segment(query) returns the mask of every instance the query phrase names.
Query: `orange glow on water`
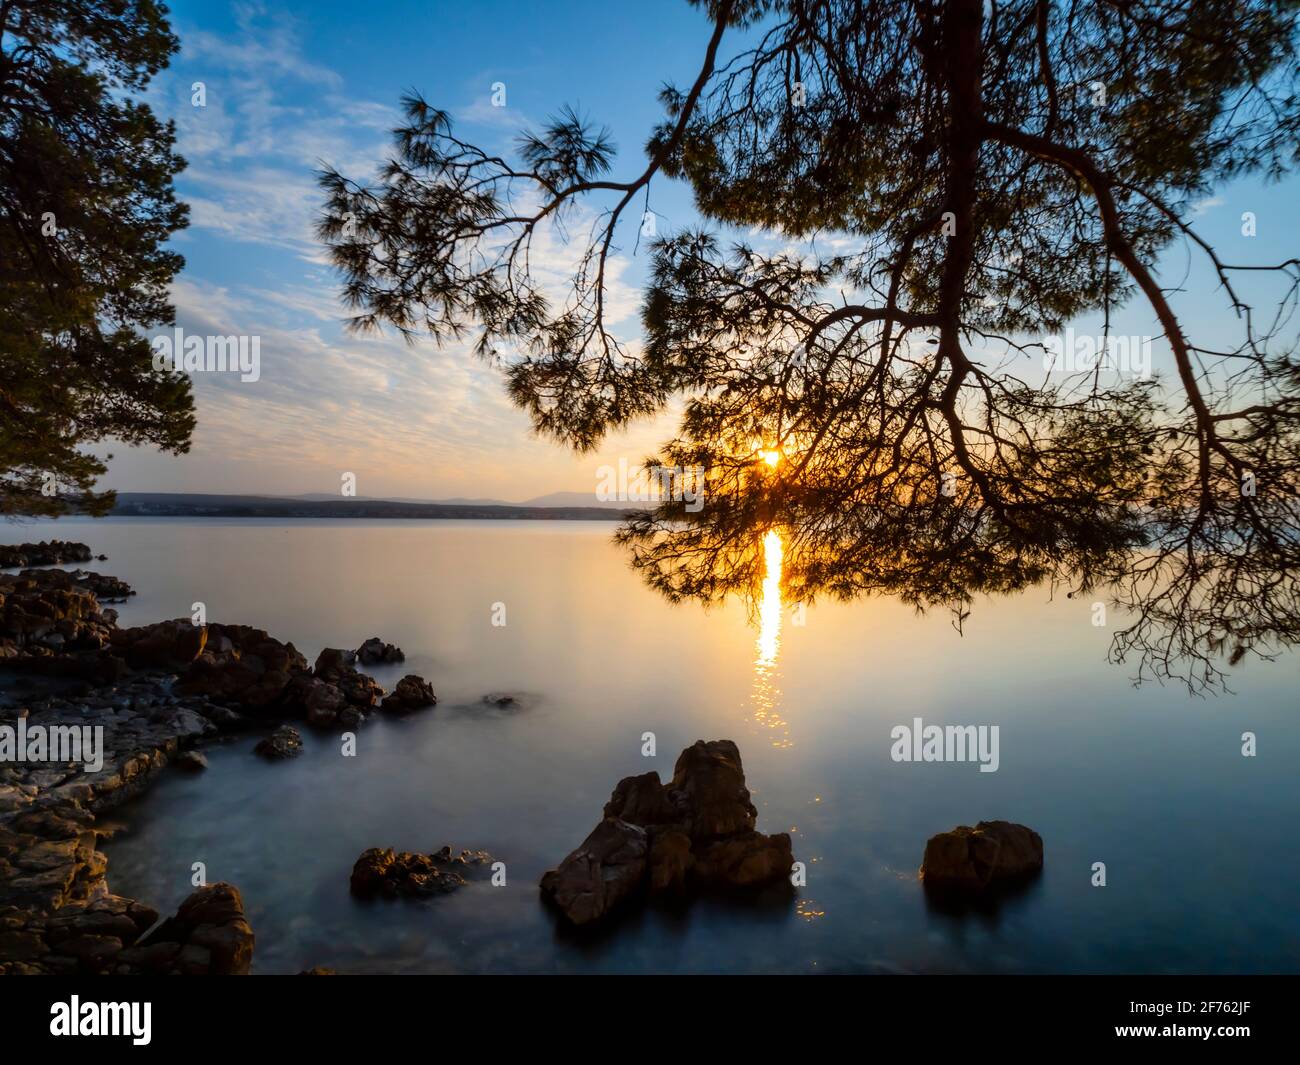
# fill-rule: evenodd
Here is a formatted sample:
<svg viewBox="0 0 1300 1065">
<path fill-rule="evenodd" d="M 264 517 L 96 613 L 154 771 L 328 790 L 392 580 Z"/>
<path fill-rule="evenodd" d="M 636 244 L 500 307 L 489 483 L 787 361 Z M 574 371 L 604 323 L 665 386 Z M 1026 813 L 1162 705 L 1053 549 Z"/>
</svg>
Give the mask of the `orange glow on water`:
<svg viewBox="0 0 1300 1065">
<path fill-rule="evenodd" d="M 755 645 L 754 679 L 751 697 L 752 719 L 757 725 L 772 732 L 772 745 L 778 747 L 792 747 L 788 724 L 780 715 L 781 690 L 778 665 L 782 620 L 781 583 L 784 547 L 780 534 L 775 530 L 770 530 L 763 540 L 764 574 L 759 605 L 759 631 Z"/>
</svg>

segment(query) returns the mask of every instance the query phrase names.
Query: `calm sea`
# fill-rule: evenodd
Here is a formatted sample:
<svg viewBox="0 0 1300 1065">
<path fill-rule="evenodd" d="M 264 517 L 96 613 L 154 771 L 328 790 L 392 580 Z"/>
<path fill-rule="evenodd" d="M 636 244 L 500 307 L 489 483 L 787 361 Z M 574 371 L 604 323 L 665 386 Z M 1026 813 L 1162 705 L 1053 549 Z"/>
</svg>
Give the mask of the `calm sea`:
<svg viewBox="0 0 1300 1065">
<path fill-rule="evenodd" d="M 1104 662 L 1110 630 L 1092 626 L 1091 603 L 1034 593 L 976 605 L 961 637 L 943 612 L 922 616 L 886 599 L 790 611 L 771 580 L 759 608 L 671 606 L 638 581 L 603 523 L 112 519 L 0 526 L 3 539 L 77 538 L 110 558 L 94 567 L 128 580 L 140 593 L 120 609 L 122 625 L 186 616 L 202 601 L 211 620 L 262 626 L 313 658 L 323 646 L 355 647 L 374 634 L 405 649 L 406 664 L 373 671 L 387 687 L 409 671 L 433 682 L 440 705 L 403 721 L 373 720 L 360 731 L 357 757 L 342 757 L 338 737 L 306 731 L 303 757 L 271 766 L 252 755 L 253 736 L 209 751 L 210 769 L 195 777 L 172 770 L 142 798 L 114 815 L 126 828 L 107 845 L 110 887 L 169 911 L 189 893 L 192 863 L 241 887 L 257 938 L 255 970 L 291 973 L 318 963 L 344 971 L 577 972 L 1300 972 L 1300 858 L 1295 827 L 1300 804 L 1300 659 L 1249 664 L 1232 675 L 1235 694 L 1200 700 L 1177 686 L 1133 688 L 1127 669 Z M 700 738 L 737 741 L 763 831 L 790 831 L 809 880 L 795 904 L 772 909 L 702 902 L 681 913 L 645 910 L 594 940 L 568 936 L 538 900 L 537 879 L 586 836 L 618 778 L 655 769 L 666 779 L 681 748 Z M 915 877 L 927 836 L 958 824 L 998 818 L 1028 823 L 1045 839 L 1045 875 L 1029 890 L 990 912 L 952 913 L 930 907 Z M 488 850 L 508 867 L 505 887 L 481 883 L 427 903 L 360 904 L 349 897 L 348 874 L 360 851 L 375 845 L 429 851 L 444 845 Z M 927 724 L 998 725 L 1000 767 L 892 762 L 890 729 L 919 717 Z M 483 695 L 513 693 L 514 709 L 487 708 Z M 1242 757 L 1242 732 L 1257 734 L 1258 756 Z M 1093 863 L 1105 862 L 1107 886 L 1093 887 Z M 654 733 L 656 756 L 643 757 L 643 734 Z"/>
</svg>

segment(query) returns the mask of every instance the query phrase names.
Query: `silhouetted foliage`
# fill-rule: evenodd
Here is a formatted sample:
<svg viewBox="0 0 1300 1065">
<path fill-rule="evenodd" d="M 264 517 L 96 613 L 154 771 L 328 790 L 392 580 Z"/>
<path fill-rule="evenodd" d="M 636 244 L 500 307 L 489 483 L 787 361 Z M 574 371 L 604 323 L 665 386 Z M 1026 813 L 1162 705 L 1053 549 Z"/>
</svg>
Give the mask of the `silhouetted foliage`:
<svg viewBox="0 0 1300 1065">
<path fill-rule="evenodd" d="M 175 129 L 134 98 L 177 49 L 164 6 L 152 0 L 0 0 L 0 514 L 59 514 L 74 500 L 87 512 L 102 513 L 112 506 L 112 494 L 92 491 L 106 465 L 82 447 L 108 438 L 180 452 L 187 450 L 194 423 L 189 382 L 185 375 L 154 372 L 149 343 L 137 330 L 172 322 L 166 289 L 183 260 L 162 246 L 186 221 L 187 209 L 173 200 L 172 179 L 184 163 L 173 151 Z"/>
<path fill-rule="evenodd" d="M 502 364 L 512 396 L 542 433 L 588 451 L 610 430 L 684 399 L 680 430 L 655 463 L 707 467 L 707 503 L 698 514 L 669 502 L 620 531 L 646 579 L 671 597 L 713 598 L 758 587 L 764 530 L 784 530 L 786 594 L 802 599 L 887 591 L 921 607 L 948 604 L 962 617 L 973 596 L 1049 582 L 1075 592 L 1102 589 L 1126 615 L 1112 655 L 1139 658 L 1138 675 L 1183 676 L 1196 688 L 1221 681 L 1220 656 L 1269 655 L 1299 638 L 1300 372 L 1292 323 L 1300 263 L 1226 263 L 1196 231 L 1194 204 L 1222 181 L 1251 173 L 1279 177 L 1298 162 L 1300 121 L 1295 6 L 1275 0 L 938 0 L 710 0 L 713 32 L 694 84 L 662 91 L 667 118 L 648 138 L 646 169 L 627 181 L 612 180 L 609 135 L 568 112 L 521 142 L 515 163 L 456 138 L 448 115 L 411 96 L 394 158 L 372 186 L 322 173 L 329 204 L 319 230 L 343 273 L 356 327 L 474 338 L 477 352 Z M 1141 299 L 1155 312 L 1177 371 L 1170 382 L 1042 372 L 1044 339 L 1083 313 L 1105 312 Z M 611 257 L 620 220 L 630 240 L 655 175 L 687 181 L 710 228 L 655 239 L 640 343 L 607 325 Z M 1153 264 L 1177 240 L 1207 258 L 1241 330 L 1231 351 L 1200 346 L 1186 331 Z M 534 237 L 553 223 L 591 225 L 566 292 L 547 292 L 530 256 Z M 1262 286 L 1263 270 L 1277 278 L 1275 314 L 1255 311 L 1240 290 L 1243 276 Z M 733 236 L 756 228 L 785 246 L 774 252 Z M 743 49 L 724 64 L 720 45 L 732 33 Z M 756 458 L 765 448 L 784 454 L 776 470 Z"/>
</svg>

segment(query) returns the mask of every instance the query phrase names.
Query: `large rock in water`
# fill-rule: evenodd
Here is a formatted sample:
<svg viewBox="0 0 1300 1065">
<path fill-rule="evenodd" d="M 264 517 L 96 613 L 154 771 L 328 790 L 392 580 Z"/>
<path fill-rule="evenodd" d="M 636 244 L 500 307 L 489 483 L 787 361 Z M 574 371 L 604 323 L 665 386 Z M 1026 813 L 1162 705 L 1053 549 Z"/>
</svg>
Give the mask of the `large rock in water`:
<svg viewBox="0 0 1300 1065">
<path fill-rule="evenodd" d="M 589 835 L 557 868 L 544 874 L 540 883 L 541 890 L 573 924 L 584 925 L 600 919 L 642 887 L 648 869 L 649 841 L 645 828 L 614 818 L 605 818 Z"/>
<path fill-rule="evenodd" d="M 975 827 L 961 826 L 931 837 L 926 845 L 920 876 L 926 887 L 967 893 L 984 891 L 1025 880 L 1041 871 L 1043 863 L 1043 844 L 1039 834 L 1023 825 L 1002 821 L 981 821 Z"/>
<path fill-rule="evenodd" d="M 355 652 L 357 659 L 365 665 L 398 663 L 406 659 L 401 649 L 392 644 L 385 643 L 378 637 L 370 637 Z"/>
<path fill-rule="evenodd" d="M 383 711 L 391 713 L 405 713 L 436 705 L 437 699 L 431 684 L 417 675 L 407 674 L 397 684 L 393 692 L 384 699 L 380 707 Z"/>
<path fill-rule="evenodd" d="M 731 740 L 694 743 L 678 757 L 672 780 L 665 787 L 655 772 L 621 779 L 604 809 L 604 819 L 572 853 L 541 879 L 541 891 L 571 923 L 581 926 L 599 921 L 633 896 L 689 893 L 692 889 L 751 890 L 774 884 L 788 885 L 793 859 L 789 834 L 766 835 L 755 831 L 757 815 L 746 786 L 739 751 Z"/>
<path fill-rule="evenodd" d="M 132 947 L 119 953 L 116 959 L 118 972 L 148 972 L 193 975 L 246 975 L 250 968 L 256 939 L 246 919 L 241 895 L 236 887 L 227 883 L 216 883 L 198 889 L 182 903 L 177 913 Z"/>
</svg>

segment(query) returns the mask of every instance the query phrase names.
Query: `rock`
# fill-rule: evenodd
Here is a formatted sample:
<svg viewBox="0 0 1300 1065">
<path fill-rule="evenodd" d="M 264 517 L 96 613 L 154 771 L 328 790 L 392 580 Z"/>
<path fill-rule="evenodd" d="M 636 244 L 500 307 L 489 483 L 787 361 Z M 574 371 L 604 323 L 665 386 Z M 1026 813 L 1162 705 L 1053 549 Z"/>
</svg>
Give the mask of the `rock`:
<svg viewBox="0 0 1300 1065">
<path fill-rule="evenodd" d="M 177 737 L 183 739 L 196 738 L 217 732 L 217 726 L 205 717 L 188 708 L 181 708 L 167 720 L 169 729 Z"/>
<path fill-rule="evenodd" d="M 687 887 L 687 878 L 695 863 L 691 850 L 691 839 L 683 832 L 673 827 L 654 833 L 650 846 L 650 889 L 657 894 L 684 894 Z"/>
<path fill-rule="evenodd" d="M 181 752 L 172 762 L 179 768 L 191 771 L 200 771 L 206 769 L 208 765 L 205 755 L 198 751 L 191 750 Z"/>
<path fill-rule="evenodd" d="M 447 893 L 465 885 L 467 870 L 490 862 L 490 856 L 483 852 L 462 851 L 454 856 L 448 846 L 433 854 L 395 852 L 393 848 L 371 848 L 362 853 L 354 865 L 350 880 L 351 894 L 362 898 L 407 896 L 422 897 Z"/>
<path fill-rule="evenodd" d="M 974 827 L 960 826 L 930 838 L 926 845 L 920 876 L 927 888 L 970 893 L 977 893 L 1025 880 L 1040 872 L 1043 864 L 1043 848 L 1041 836 L 1025 826 L 1004 821 L 981 822 Z"/>
<path fill-rule="evenodd" d="M 281 725 L 269 736 L 262 739 L 254 748 L 255 753 L 269 760 L 281 760 L 297 756 L 302 750 L 301 734 L 294 727 L 287 725 Z"/>
<path fill-rule="evenodd" d="M 93 592 L 100 601 L 123 601 L 136 593 L 125 581 L 113 576 L 78 570 L 71 575 L 76 584 Z"/>
<path fill-rule="evenodd" d="M 738 748 L 731 740 L 707 742 L 699 741 L 682 752 L 675 765 L 673 778 L 667 789 L 670 803 L 686 812 L 686 828 L 694 841 L 751 832 L 756 825 L 757 813 L 745 784 Z"/>
<path fill-rule="evenodd" d="M 695 873 L 704 883 L 727 888 L 748 888 L 771 883 L 790 874 L 793 864 L 791 840 L 787 833 L 766 835 L 754 831 L 709 843 L 695 852 Z"/>
<path fill-rule="evenodd" d="M 359 710 L 363 713 L 378 702 L 384 693 L 383 688 L 372 678 L 357 671 L 355 667 L 356 652 L 327 648 L 319 654 L 313 670 L 313 678 L 334 687 L 340 691 L 346 704 Z"/>
<path fill-rule="evenodd" d="M 302 698 L 308 724 L 320 728 L 330 728 L 336 724 L 340 711 L 348 704 L 344 692 L 337 686 L 313 677 L 307 679 L 307 688 Z"/>
<path fill-rule="evenodd" d="M 16 575 L 0 574 L 0 647 L 4 648 L 3 657 L 12 667 L 44 675 L 98 679 L 101 668 L 96 661 L 110 642 L 114 626 L 102 610 L 94 592 L 74 579 L 74 575 L 64 570 L 39 570 L 27 569 Z"/>
<path fill-rule="evenodd" d="M 273 714 L 283 699 L 285 691 L 293 677 L 306 672 L 306 660 L 291 643 L 282 643 L 261 630 L 246 626 L 209 623 L 207 648 L 187 666 L 176 686 L 177 693 L 188 696 L 204 696 L 237 705 L 246 712 L 265 715 Z"/>
<path fill-rule="evenodd" d="M 747 789 L 738 748 L 732 741 L 700 741 L 682 752 L 668 786 L 653 772 L 622 779 L 603 810 L 604 820 L 575 851 L 541 879 L 541 891 L 573 925 L 582 925 L 602 920 L 623 901 L 641 893 L 683 895 L 695 890 L 750 891 L 774 885 L 788 887 L 793 858 L 789 834 L 766 835 L 755 831 L 757 814 Z"/>
<path fill-rule="evenodd" d="M 332 673 L 338 673 L 355 669 L 357 657 L 356 652 L 330 648 L 325 648 L 320 653 L 313 667 L 313 674 L 318 677 L 325 677 Z"/>
<path fill-rule="evenodd" d="M 0 931 L 0 961 L 21 961 L 35 959 L 48 952 L 48 948 L 42 936 L 36 932 L 26 931 Z"/>
<path fill-rule="evenodd" d="M 366 665 L 395 663 L 404 661 L 405 657 L 402 651 L 394 645 L 385 643 L 378 637 L 371 637 L 365 641 L 355 653 L 360 662 Z"/>
<path fill-rule="evenodd" d="M 643 827 L 671 824 L 682 821 L 683 815 L 670 801 L 657 772 L 652 771 L 642 775 L 624 778 L 618 783 L 603 810 L 603 817 L 620 819 Z"/>
<path fill-rule="evenodd" d="M 181 670 L 202 654 L 207 644 L 208 633 L 206 625 L 196 626 L 187 619 L 177 619 L 140 627 L 116 630 L 112 637 L 113 650 L 122 656 L 132 669 L 161 668 Z"/>
<path fill-rule="evenodd" d="M 297 975 L 338 975 L 335 969 L 319 966 L 314 966 L 310 969 L 300 971 Z"/>
<path fill-rule="evenodd" d="M 0 568 L 54 565 L 60 565 L 65 563 L 90 561 L 92 557 L 91 552 L 87 545 L 75 542 L 53 540 L 17 545 L 0 545 Z"/>
<path fill-rule="evenodd" d="M 616 818 L 605 818 L 589 835 L 557 868 L 544 874 L 540 882 L 541 891 L 573 925 L 583 926 L 604 918 L 620 904 L 643 887 L 648 865 L 649 844 L 645 829 Z"/>
<path fill-rule="evenodd" d="M 246 975 L 249 971 L 256 939 L 246 919 L 242 898 L 237 888 L 227 883 L 216 883 L 198 889 L 183 902 L 175 915 L 143 939 L 136 949 L 118 958 L 127 964 L 154 971 L 167 971 L 190 975 Z"/>
<path fill-rule="evenodd" d="M 83 969 L 93 972 L 101 972 L 123 948 L 121 940 L 110 936 L 100 935 L 80 935 L 62 942 L 56 949 L 57 953 L 76 958 Z"/>
<path fill-rule="evenodd" d="M 436 705 L 437 700 L 432 686 L 422 678 L 414 674 L 404 676 L 396 685 L 393 692 L 384 699 L 380 708 L 386 712 L 403 713 Z"/>
</svg>

